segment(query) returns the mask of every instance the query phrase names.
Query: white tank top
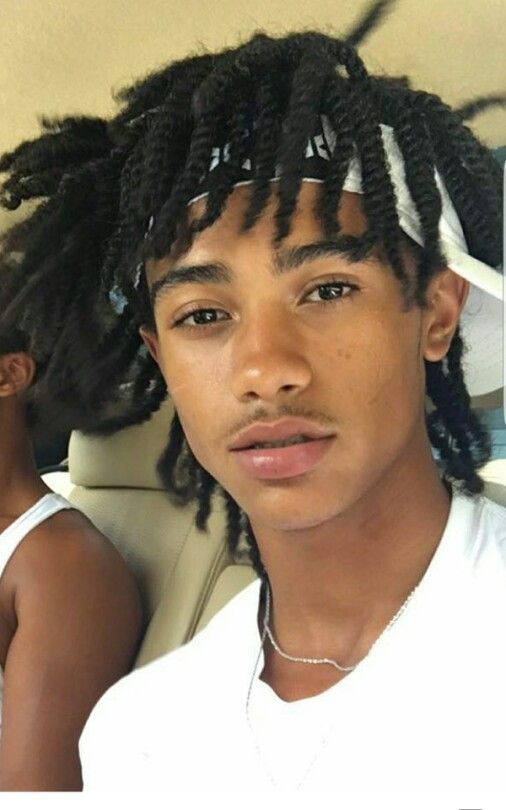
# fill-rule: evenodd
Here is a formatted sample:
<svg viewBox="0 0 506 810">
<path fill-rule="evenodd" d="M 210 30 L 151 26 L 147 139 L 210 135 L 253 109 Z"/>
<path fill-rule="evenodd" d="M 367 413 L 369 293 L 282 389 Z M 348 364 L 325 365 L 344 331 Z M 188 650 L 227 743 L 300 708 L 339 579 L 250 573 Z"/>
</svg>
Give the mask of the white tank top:
<svg viewBox="0 0 506 810">
<path fill-rule="evenodd" d="M 54 514 L 61 510 L 74 508 L 71 503 L 61 496 L 55 493 L 48 493 L 17 519 L 0 534 L 0 579 L 6 566 L 19 544 L 29 532 Z M 0 735 L 2 722 L 1 717 L 3 690 L 3 671 L 0 665 Z"/>
</svg>

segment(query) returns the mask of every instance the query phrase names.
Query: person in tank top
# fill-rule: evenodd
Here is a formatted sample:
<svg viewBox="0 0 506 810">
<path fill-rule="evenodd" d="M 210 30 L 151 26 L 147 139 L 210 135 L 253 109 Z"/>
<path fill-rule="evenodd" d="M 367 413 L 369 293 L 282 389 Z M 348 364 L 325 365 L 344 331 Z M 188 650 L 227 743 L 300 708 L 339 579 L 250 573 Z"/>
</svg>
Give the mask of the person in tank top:
<svg viewBox="0 0 506 810">
<path fill-rule="evenodd" d="M 24 397 L 35 375 L 35 364 L 28 352 L 20 350 L 23 341 L 12 334 L 0 336 L 0 791 L 78 791 L 83 787 L 77 742 L 87 717 L 102 693 L 131 668 L 142 630 L 143 619 L 138 591 L 133 577 L 116 549 L 71 502 L 49 490 L 35 468 Z"/>
</svg>

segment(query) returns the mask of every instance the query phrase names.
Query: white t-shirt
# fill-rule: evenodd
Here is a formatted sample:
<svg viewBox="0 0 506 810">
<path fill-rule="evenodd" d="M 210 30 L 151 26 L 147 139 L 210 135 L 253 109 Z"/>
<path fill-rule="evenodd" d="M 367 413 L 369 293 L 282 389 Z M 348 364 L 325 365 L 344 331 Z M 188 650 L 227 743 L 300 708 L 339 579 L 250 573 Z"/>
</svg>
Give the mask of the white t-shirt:
<svg viewBox="0 0 506 810">
<path fill-rule="evenodd" d="M 506 794 L 506 509 L 482 497 L 472 498 L 454 494 L 447 524 L 432 561 L 407 608 L 352 673 L 320 695 L 287 704 L 257 677 L 264 667 L 257 621 L 259 580 L 244 588 L 190 643 L 125 676 L 105 693 L 92 712 L 79 741 L 85 790 L 160 791 L 167 793 L 193 790 L 246 792 L 279 788 L 331 791 L 335 799 L 360 792 L 453 795 L 472 798 L 491 793 Z M 246 698 L 254 671 L 249 724 L 246 715 Z"/>
</svg>

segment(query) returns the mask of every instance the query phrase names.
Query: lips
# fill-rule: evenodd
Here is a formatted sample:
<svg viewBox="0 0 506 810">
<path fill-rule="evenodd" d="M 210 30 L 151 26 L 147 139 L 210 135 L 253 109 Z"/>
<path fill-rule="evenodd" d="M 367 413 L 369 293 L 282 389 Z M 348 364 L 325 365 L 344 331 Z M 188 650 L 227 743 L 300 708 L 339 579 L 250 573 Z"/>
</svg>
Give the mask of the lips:
<svg viewBox="0 0 506 810">
<path fill-rule="evenodd" d="M 298 476 L 311 471 L 319 462 L 335 438 L 335 434 L 305 420 L 295 419 L 287 419 L 273 424 L 258 424 L 240 433 L 229 449 L 240 466 L 254 478 L 265 480 L 276 480 Z"/>
<path fill-rule="evenodd" d="M 240 432 L 233 443 L 228 448 L 233 451 L 249 449 L 258 444 L 269 444 L 299 438 L 307 440 L 317 440 L 334 435 L 333 431 L 322 428 L 307 420 L 290 418 L 270 424 L 266 423 L 258 423 Z"/>
</svg>

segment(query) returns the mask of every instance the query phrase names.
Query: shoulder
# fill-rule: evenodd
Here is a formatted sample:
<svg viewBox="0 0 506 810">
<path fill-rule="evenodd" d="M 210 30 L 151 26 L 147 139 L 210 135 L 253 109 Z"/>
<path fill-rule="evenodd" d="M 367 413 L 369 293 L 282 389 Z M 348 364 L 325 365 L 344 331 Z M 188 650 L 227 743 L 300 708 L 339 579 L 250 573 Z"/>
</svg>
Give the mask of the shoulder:
<svg viewBox="0 0 506 810">
<path fill-rule="evenodd" d="M 178 701 L 181 696 L 175 687 L 180 683 L 187 686 L 189 677 L 192 684 L 200 683 L 201 693 L 208 688 L 214 689 L 218 680 L 222 680 L 225 673 L 234 669 L 234 661 L 240 667 L 241 662 L 255 646 L 256 642 L 260 643 L 260 636 L 256 627 L 259 587 L 259 581 L 254 581 L 232 598 L 210 621 L 206 626 L 184 645 L 142 666 L 130 673 L 110 690 L 109 699 L 111 705 L 136 698 L 143 702 L 172 700 L 176 694 Z"/>
<path fill-rule="evenodd" d="M 49 627 L 65 629 L 65 622 L 78 622 L 84 634 L 86 627 L 91 634 L 94 622 L 102 620 L 103 624 L 116 622 L 118 635 L 138 636 L 144 623 L 140 593 L 134 576 L 112 542 L 101 533 L 82 512 L 72 508 L 62 510 L 49 517 L 27 534 L 10 559 L 3 576 L 3 590 L 19 625 L 32 623 L 35 616 Z"/>
<path fill-rule="evenodd" d="M 485 496 L 481 496 L 476 499 L 475 506 L 478 520 L 479 530 L 488 544 L 501 548 L 506 556 L 506 507 L 503 506 Z"/>
<path fill-rule="evenodd" d="M 483 495 L 468 496 L 460 495 L 456 505 L 456 520 L 454 525 L 455 537 L 455 544 L 461 548 L 464 560 L 468 563 L 475 579 L 483 585 L 497 583 L 503 591 L 506 577 L 506 508 Z"/>
<path fill-rule="evenodd" d="M 103 778 L 107 781 L 112 780 L 116 762 L 134 762 L 143 750 L 166 750 L 167 734 L 181 743 L 180 732 L 190 725 L 191 718 L 200 714 L 200 706 L 206 705 L 208 689 L 202 689 L 198 682 L 202 670 L 200 666 L 202 645 L 192 642 L 132 671 L 112 685 L 102 696 L 90 713 L 79 740 L 79 753 L 82 766 L 85 789 Z M 204 683 L 208 683 L 210 672 L 206 668 Z M 107 777 L 102 774 L 105 767 L 110 772 Z"/>
<path fill-rule="evenodd" d="M 488 548 L 498 556 L 501 560 L 505 576 L 506 574 L 506 508 L 486 497 L 482 496 L 480 499 L 480 519 L 481 539 L 484 546 Z"/>
<path fill-rule="evenodd" d="M 110 540 L 104 536 L 84 514 L 75 508 L 60 510 L 44 520 L 27 534 L 13 555 L 5 572 L 6 578 L 15 590 L 17 600 L 24 594 L 42 589 L 49 591 L 58 583 L 67 579 L 84 587 L 86 583 L 109 583 L 109 588 L 122 585 L 132 587 L 134 580 L 122 557 Z"/>
<path fill-rule="evenodd" d="M 229 693 L 241 683 L 242 671 L 248 669 L 261 638 L 252 623 L 256 621 L 256 607 L 258 603 L 259 582 L 253 582 L 233 598 L 213 618 L 207 626 L 184 645 L 131 672 L 113 685 L 102 697 L 90 716 L 83 737 L 86 741 L 102 739 L 113 734 L 141 739 L 144 734 L 155 735 L 157 724 L 164 725 L 169 716 L 172 727 L 178 723 L 178 718 L 187 723 L 190 709 L 192 716 L 202 708 L 208 715 L 211 702 L 223 706 L 220 695 Z"/>
</svg>

